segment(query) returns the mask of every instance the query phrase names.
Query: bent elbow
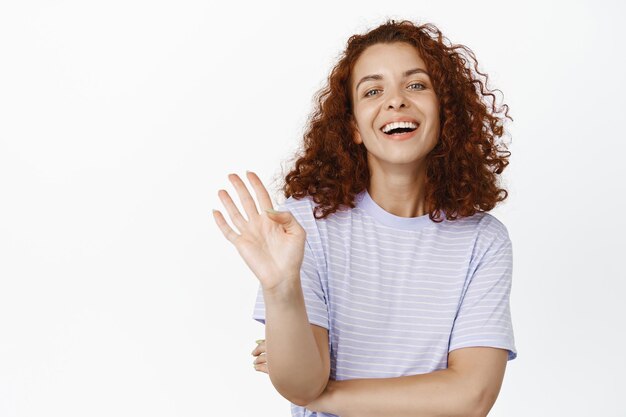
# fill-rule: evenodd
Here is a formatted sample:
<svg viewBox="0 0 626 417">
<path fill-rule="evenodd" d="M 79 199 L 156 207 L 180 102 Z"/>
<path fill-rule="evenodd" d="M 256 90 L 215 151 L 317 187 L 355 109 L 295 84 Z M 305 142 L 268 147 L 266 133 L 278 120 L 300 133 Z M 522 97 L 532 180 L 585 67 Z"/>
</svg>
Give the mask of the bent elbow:
<svg viewBox="0 0 626 417">
<path fill-rule="evenodd" d="M 317 399 L 325 390 L 329 380 L 330 379 L 326 378 L 323 383 L 305 393 L 302 392 L 298 393 L 294 393 L 292 389 L 285 389 L 279 386 L 272 381 L 274 386 L 281 396 L 282 396 L 290 402 L 296 405 L 303 407 Z"/>
<path fill-rule="evenodd" d="M 488 393 L 484 393 L 478 397 L 474 403 L 473 411 L 474 411 L 471 415 L 475 417 L 486 417 L 493 406 L 497 398 L 498 394 Z"/>
<path fill-rule="evenodd" d="M 315 390 L 309 395 L 307 395 L 305 399 L 296 399 L 296 401 L 291 401 L 295 404 L 303 407 L 312 402 L 321 396 L 324 392 L 328 383 L 329 379 L 327 378 L 322 385 Z"/>
</svg>

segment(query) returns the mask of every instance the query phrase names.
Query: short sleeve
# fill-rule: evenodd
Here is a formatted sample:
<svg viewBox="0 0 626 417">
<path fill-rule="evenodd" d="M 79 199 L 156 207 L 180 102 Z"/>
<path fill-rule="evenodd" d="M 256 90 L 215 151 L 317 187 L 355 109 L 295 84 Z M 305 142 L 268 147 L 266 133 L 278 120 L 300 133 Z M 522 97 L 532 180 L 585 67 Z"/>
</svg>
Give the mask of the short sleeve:
<svg viewBox="0 0 626 417">
<path fill-rule="evenodd" d="M 450 339 L 449 352 L 458 348 L 479 346 L 501 348 L 509 351 L 508 360 L 512 360 L 517 357 L 510 308 L 510 295 L 512 283 L 512 244 L 504 225 L 496 221 L 496 227 L 492 227 L 491 240 L 479 261 L 471 277 L 454 323 Z"/>
<path fill-rule="evenodd" d="M 296 219 L 307 232 L 302 266 L 300 272 L 300 277 L 307 314 L 310 323 L 329 329 L 329 315 L 328 311 L 327 298 L 323 289 L 320 272 L 318 269 L 313 245 L 320 244 L 315 239 L 316 233 L 311 228 L 316 226 L 313 220 L 307 218 L 306 211 L 309 206 L 308 204 L 301 209 L 297 207 L 280 208 L 279 211 L 290 210 Z M 253 314 L 253 319 L 265 325 L 265 306 L 262 287 L 259 283 Z"/>
</svg>

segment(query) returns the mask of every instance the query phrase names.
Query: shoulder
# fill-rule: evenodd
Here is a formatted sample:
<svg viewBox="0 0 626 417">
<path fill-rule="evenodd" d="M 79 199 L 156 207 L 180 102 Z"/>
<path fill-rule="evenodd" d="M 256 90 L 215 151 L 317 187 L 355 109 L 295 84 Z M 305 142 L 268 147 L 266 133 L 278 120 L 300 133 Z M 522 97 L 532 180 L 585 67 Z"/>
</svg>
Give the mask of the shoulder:
<svg viewBox="0 0 626 417">
<path fill-rule="evenodd" d="M 489 234 L 494 237 L 503 238 L 508 238 L 508 230 L 505 224 L 493 215 L 487 212 L 482 212 L 480 217 L 478 230 L 484 234 Z"/>
<path fill-rule="evenodd" d="M 446 220 L 444 223 L 448 224 L 453 223 L 457 224 L 467 230 L 467 228 L 474 231 L 476 238 L 493 237 L 491 238 L 500 237 L 500 238 L 504 237 L 508 238 L 508 230 L 505 224 L 492 214 L 488 212 L 478 212 L 471 216 L 458 218 L 454 220 Z"/>
<path fill-rule="evenodd" d="M 488 212 L 479 212 L 471 216 L 460 219 L 461 223 L 467 224 L 472 232 L 473 248 L 472 259 L 479 259 L 488 252 L 502 247 L 511 245 L 508 229 L 504 223 L 494 215 Z"/>
<path fill-rule="evenodd" d="M 465 217 L 460 217 L 454 220 L 445 219 L 441 224 L 442 227 L 449 229 L 461 229 L 465 231 L 472 231 L 472 233 L 476 238 L 495 237 L 508 237 L 508 230 L 504 223 L 491 213 L 487 212 L 478 212 L 473 215 Z"/>
<path fill-rule="evenodd" d="M 508 230 L 505 224 L 493 215 L 488 213 L 484 213 L 478 227 L 475 245 L 475 252 L 481 257 L 499 256 L 499 254 L 512 252 L 512 244 Z"/>
</svg>

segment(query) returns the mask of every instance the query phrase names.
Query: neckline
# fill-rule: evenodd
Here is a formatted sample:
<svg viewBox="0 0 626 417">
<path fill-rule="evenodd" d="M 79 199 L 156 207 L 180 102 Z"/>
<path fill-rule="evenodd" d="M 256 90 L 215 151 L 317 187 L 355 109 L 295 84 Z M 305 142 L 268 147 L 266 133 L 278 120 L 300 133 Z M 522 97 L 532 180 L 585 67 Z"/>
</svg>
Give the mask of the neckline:
<svg viewBox="0 0 626 417">
<path fill-rule="evenodd" d="M 412 231 L 419 230 L 429 225 L 436 224 L 436 222 L 431 221 L 428 213 L 421 216 L 413 217 L 400 217 L 388 212 L 376 203 L 371 197 L 367 189 L 367 188 L 357 195 L 355 205 L 363 210 L 377 221 L 389 227 L 404 230 L 408 230 Z M 442 210 L 442 216 L 445 220 L 445 214 Z"/>
</svg>

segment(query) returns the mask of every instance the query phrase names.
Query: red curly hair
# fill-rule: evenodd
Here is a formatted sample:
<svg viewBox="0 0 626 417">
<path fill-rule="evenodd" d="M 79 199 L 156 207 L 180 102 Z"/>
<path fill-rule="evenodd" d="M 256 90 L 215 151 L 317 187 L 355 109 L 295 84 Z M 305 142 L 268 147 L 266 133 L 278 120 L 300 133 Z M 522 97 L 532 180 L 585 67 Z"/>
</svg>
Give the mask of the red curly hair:
<svg viewBox="0 0 626 417">
<path fill-rule="evenodd" d="M 497 185 L 498 176 L 509 163 L 510 152 L 500 148 L 495 139 L 503 135 L 503 117 L 497 117 L 494 93 L 486 89 L 487 76 L 479 72 L 473 51 L 462 45 L 452 45 L 432 23 L 416 26 L 412 21 L 389 21 L 364 34 L 351 36 L 343 53 L 328 77 L 328 84 L 315 95 L 316 107 L 309 117 L 303 143 L 304 154 L 296 160 L 294 169 L 287 174 L 282 191 L 287 199 L 291 196 L 297 199 L 310 195 L 315 203 L 314 218 L 322 219 L 339 210 L 341 205 L 354 208 L 354 197 L 368 186 L 370 177 L 366 148 L 353 142 L 353 109 L 350 89 L 352 71 L 356 61 L 366 48 L 374 44 L 404 42 L 415 47 L 426 64 L 440 103 L 440 137 L 436 146 L 426 157 L 425 206 L 431 221 L 442 222 L 441 209 L 449 220 L 472 215 L 479 211 L 489 211 L 499 202 L 507 198 L 508 192 Z M 485 76 L 484 84 L 466 65 L 468 60 L 463 51 L 469 55 L 477 74 Z M 488 95 L 493 98 L 492 106 L 488 107 L 483 98 Z M 508 106 L 504 105 L 504 116 L 513 120 L 508 114 Z"/>
</svg>

